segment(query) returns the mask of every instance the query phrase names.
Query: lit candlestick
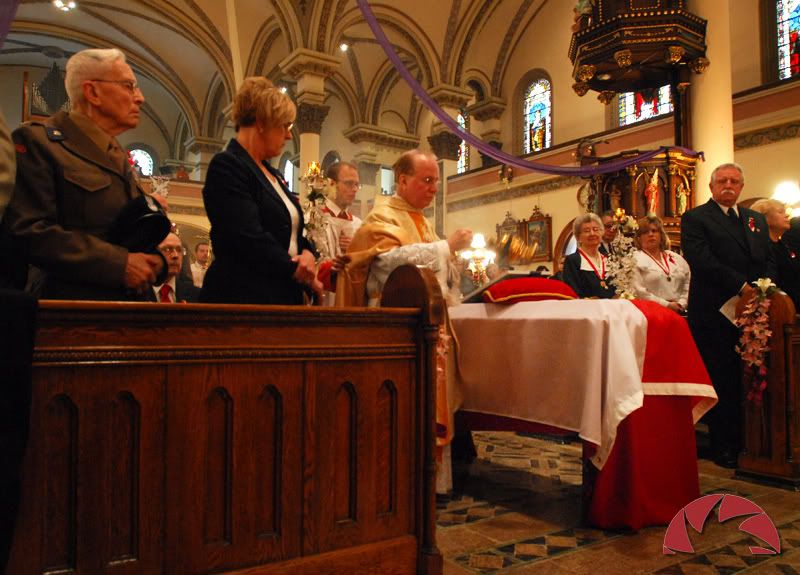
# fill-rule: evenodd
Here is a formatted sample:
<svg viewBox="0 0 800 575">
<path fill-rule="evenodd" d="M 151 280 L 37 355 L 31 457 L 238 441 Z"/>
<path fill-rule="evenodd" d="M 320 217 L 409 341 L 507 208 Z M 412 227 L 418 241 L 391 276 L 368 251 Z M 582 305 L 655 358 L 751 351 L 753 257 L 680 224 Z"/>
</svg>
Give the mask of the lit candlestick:
<svg viewBox="0 0 800 575">
<path fill-rule="evenodd" d="M 619 223 L 623 223 L 626 219 L 625 209 L 621 208 L 617 208 L 615 212 L 615 216 L 614 217 L 615 221 Z"/>
</svg>

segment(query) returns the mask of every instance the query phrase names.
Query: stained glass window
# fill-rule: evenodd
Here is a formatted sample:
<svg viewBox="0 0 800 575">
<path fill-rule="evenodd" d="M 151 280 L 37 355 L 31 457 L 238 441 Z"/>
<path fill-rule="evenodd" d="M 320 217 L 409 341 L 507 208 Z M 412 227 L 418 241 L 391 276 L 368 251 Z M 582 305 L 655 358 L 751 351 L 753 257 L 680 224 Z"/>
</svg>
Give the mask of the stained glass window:
<svg viewBox="0 0 800 575">
<path fill-rule="evenodd" d="M 784 79 L 800 75 L 800 0 L 777 0 L 776 4 L 777 10 L 777 34 L 779 78 Z"/>
<path fill-rule="evenodd" d="M 667 114 L 672 112 L 673 108 L 671 98 L 669 85 L 665 85 L 653 93 L 653 97 L 650 98 L 641 92 L 633 92 L 623 93 L 619 95 L 619 125 L 622 126 L 633 124 L 640 121 L 658 116 Z"/>
<path fill-rule="evenodd" d="M 129 157 L 133 160 L 134 164 L 139 170 L 142 176 L 148 177 L 153 175 L 154 163 L 152 156 L 146 151 L 139 148 L 129 150 Z"/>
<path fill-rule="evenodd" d="M 542 78 L 532 82 L 525 92 L 524 107 L 524 120 L 523 153 L 540 151 L 550 147 L 552 134 L 551 116 L 552 100 L 551 83 L 546 79 Z"/>
<path fill-rule="evenodd" d="M 469 147 L 466 142 L 467 141 L 462 140 L 459 146 L 457 165 L 457 173 L 459 174 L 463 173 L 469 169 Z M 457 116 L 457 121 L 460 127 L 465 131 L 469 131 L 469 118 L 465 110 L 461 110 Z"/>
</svg>

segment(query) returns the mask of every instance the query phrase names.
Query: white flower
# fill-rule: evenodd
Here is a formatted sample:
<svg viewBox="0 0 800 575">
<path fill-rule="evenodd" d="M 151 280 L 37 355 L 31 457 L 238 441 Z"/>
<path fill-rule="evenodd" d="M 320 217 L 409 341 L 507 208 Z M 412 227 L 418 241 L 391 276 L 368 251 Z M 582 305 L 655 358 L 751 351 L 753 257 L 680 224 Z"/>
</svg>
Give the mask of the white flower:
<svg viewBox="0 0 800 575">
<path fill-rule="evenodd" d="M 768 295 L 769 291 L 777 287 L 770 278 L 760 278 L 753 283 L 763 295 Z"/>
</svg>

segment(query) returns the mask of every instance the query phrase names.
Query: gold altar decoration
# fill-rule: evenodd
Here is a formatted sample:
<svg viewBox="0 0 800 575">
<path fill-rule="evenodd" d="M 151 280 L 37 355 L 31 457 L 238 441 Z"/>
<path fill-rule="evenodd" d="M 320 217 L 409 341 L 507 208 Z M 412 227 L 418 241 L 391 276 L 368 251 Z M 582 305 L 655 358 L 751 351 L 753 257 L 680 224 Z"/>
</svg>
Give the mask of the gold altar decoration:
<svg viewBox="0 0 800 575">
<path fill-rule="evenodd" d="M 299 179 L 304 185 L 306 189 L 305 197 L 301 204 L 304 220 L 304 233 L 307 239 L 313 244 L 319 255 L 319 260 L 331 259 L 335 254 L 329 253 L 328 244 L 326 240 L 326 230 L 329 223 L 323 211 L 326 197 L 326 189 L 329 184 L 328 178 L 323 177 L 319 162 L 311 161 L 305 173 Z"/>
<path fill-rule="evenodd" d="M 622 211 L 636 218 L 652 213 L 661 219 L 670 240 L 675 247 L 680 246 L 680 217 L 695 204 L 695 167 L 698 159 L 685 155 L 681 149 L 670 149 L 653 158 L 615 172 L 593 176 L 579 190 L 578 200 L 583 210 L 597 213 Z M 611 156 L 593 158 L 596 163 L 602 164 L 642 154 L 641 150 L 630 150 Z"/>
</svg>

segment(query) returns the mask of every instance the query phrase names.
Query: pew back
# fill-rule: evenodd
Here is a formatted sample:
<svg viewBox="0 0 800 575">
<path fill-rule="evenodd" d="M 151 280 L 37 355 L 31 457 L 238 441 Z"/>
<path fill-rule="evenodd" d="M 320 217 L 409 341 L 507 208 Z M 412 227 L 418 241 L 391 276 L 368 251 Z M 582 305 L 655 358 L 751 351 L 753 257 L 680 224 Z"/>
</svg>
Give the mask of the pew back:
<svg viewBox="0 0 800 575">
<path fill-rule="evenodd" d="M 119 573 L 441 573 L 441 560 L 434 542 L 433 414 L 428 403 L 432 396 L 436 323 L 442 316 L 441 299 L 432 276 L 412 268 L 400 273 L 422 287 L 415 308 L 349 309 L 251 306 L 169 305 L 85 302 L 42 302 L 35 346 L 31 434 L 24 468 L 22 504 L 8 573 L 18 574 L 66 571 L 82 574 Z"/>
</svg>

